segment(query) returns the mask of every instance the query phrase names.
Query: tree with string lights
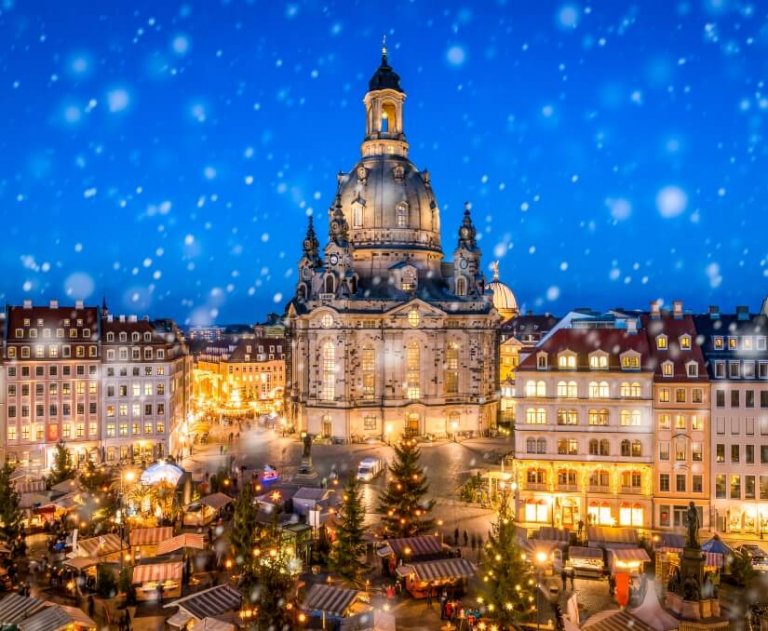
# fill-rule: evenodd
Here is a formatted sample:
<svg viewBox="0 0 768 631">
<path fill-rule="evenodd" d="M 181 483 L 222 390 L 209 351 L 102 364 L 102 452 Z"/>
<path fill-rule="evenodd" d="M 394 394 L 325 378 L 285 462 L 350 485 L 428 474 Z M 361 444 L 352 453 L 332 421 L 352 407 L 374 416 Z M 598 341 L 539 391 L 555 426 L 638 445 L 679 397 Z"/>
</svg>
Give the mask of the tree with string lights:
<svg viewBox="0 0 768 631">
<path fill-rule="evenodd" d="M 483 601 L 488 611 L 488 617 L 498 622 L 502 629 L 510 629 L 519 628 L 519 624 L 529 617 L 535 606 L 536 580 L 530 565 L 517 542 L 515 522 L 510 512 L 508 492 L 502 492 L 496 521 L 492 525 L 488 541 L 481 553 L 480 575 L 483 581 L 481 589 Z"/>
<path fill-rule="evenodd" d="M 365 561 L 360 559 L 365 555 L 366 544 L 363 538 L 365 531 L 364 523 L 365 511 L 362 500 L 361 487 L 360 483 L 355 475 L 351 474 L 346 486 L 336 522 L 336 538 L 330 556 L 330 565 L 333 571 L 347 582 L 353 585 L 359 584 L 367 566 Z"/>
<path fill-rule="evenodd" d="M 405 439 L 395 446 L 395 458 L 388 468 L 390 475 L 386 488 L 379 496 L 379 511 L 382 515 L 381 523 L 383 536 L 387 538 L 410 537 L 434 531 L 435 527 L 434 521 L 429 515 L 434 506 L 434 500 L 425 499 L 429 487 L 423 468 L 420 464 L 420 449 L 414 439 Z"/>
</svg>

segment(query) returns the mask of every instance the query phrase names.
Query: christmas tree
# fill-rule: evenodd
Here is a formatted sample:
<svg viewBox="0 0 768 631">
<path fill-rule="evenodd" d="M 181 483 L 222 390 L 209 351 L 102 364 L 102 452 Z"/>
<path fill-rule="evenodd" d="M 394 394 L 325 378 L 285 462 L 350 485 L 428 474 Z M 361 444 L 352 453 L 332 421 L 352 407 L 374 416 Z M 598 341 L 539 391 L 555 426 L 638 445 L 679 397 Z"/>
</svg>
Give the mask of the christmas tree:
<svg viewBox="0 0 768 631">
<path fill-rule="evenodd" d="M 508 493 L 503 492 L 497 516 L 497 521 L 493 523 L 488 542 L 482 551 L 480 573 L 483 581 L 482 592 L 490 617 L 495 620 L 505 629 L 518 628 L 520 622 L 526 619 L 533 609 L 535 604 L 536 579 L 517 542 L 515 523 L 510 513 Z"/>
<path fill-rule="evenodd" d="M 365 530 L 364 525 L 365 511 L 362 501 L 360 484 L 355 475 L 350 475 L 338 513 L 336 532 L 336 539 L 330 557 L 330 562 L 332 570 L 351 585 L 358 585 L 366 567 L 366 563 L 360 559 L 365 554 L 366 545 L 363 539 Z"/>
<path fill-rule="evenodd" d="M 386 488 L 381 494 L 379 500 L 379 510 L 382 514 L 382 533 L 384 537 L 391 538 L 410 537 L 435 530 L 434 521 L 428 516 L 434 505 L 434 500 L 425 500 L 429 488 L 424 471 L 419 462 L 421 452 L 414 439 L 405 439 L 395 446 L 395 459 L 389 467 L 389 480 Z"/>
</svg>

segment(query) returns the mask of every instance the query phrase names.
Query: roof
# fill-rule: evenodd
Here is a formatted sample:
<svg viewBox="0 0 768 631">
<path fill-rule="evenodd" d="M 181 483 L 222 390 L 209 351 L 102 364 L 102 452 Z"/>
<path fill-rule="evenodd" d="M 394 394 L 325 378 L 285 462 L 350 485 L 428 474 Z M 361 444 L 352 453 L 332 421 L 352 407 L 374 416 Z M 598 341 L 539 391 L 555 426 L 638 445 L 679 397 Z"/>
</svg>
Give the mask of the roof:
<svg viewBox="0 0 768 631">
<path fill-rule="evenodd" d="M 97 626 L 95 622 L 80 610 L 72 607 L 56 604 L 48 604 L 48 606 L 27 618 L 17 624 L 19 631 L 57 631 L 65 629 L 71 629 L 74 623 L 81 628 L 92 629 L 96 629 Z"/>
<path fill-rule="evenodd" d="M 506 284 L 499 280 L 494 280 L 485 287 L 493 293 L 493 303 L 495 308 L 502 311 L 513 310 L 517 311 L 518 307 L 516 298 L 513 292 Z"/>
<path fill-rule="evenodd" d="M 183 562 L 177 562 L 172 562 L 137 565 L 133 569 L 133 574 L 132 583 L 134 585 L 152 581 L 157 582 L 168 580 L 180 580 L 183 573 Z"/>
<path fill-rule="evenodd" d="M 155 545 L 168 540 L 173 537 L 173 527 L 168 526 L 164 527 L 140 528 L 131 529 L 129 540 L 131 546 L 142 546 Z"/>
<path fill-rule="evenodd" d="M 474 576 L 476 571 L 475 566 L 468 560 L 464 558 L 452 558 L 416 563 L 412 563 L 398 567 L 398 574 L 402 574 L 414 573 L 419 581 L 434 581 Z"/>
<path fill-rule="evenodd" d="M 72 567 L 80 571 L 89 567 L 97 565 L 102 561 L 95 557 L 75 557 L 64 561 L 63 564 L 67 566 Z"/>
<path fill-rule="evenodd" d="M 45 604 L 41 601 L 33 598 L 25 597 L 15 593 L 9 593 L 0 600 L 0 624 L 13 624 L 31 615 L 44 608 Z"/>
<path fill-rule="evenodd" d="M 637 530 L 630 528 L 622 528 L 602 526 L 589 526 L 587 539 L 592 543 L 599 544 L 638 544 Z"/>
<path fill-rule="evenodd" d="M 165 608 L 176 606 L 199 620 L 220 615 L 240 608 L 242 597 L 241 593 L 230 585 L 224 584 L 212 587 L 176 600 L 166 605 Z"/>
<path fill-rule="evenodd" d="M 603 611 L 596 614 L 585 621 L 581 628 L 584 630 L 588 629 L 591 631 L 625 631 L 630 628 L 633 631 L 655 631 L 653 628 L 631 614 L 627 609 L 622 610 L 617 610 Z"/>
<path fill-rule="evenodd" d="M 568 552 L 568 557 L 572 559 L 575 558 L 588 558 L 593 559 L 598 558 L 602 559 L 603 555 L 603 551 L 598 548 L 594 548 L 578 546 L 570 546 Z"/>
<path fill-rule="evenodd" d="M 71 341 L 93 341 L 98 332 L 98 309 L 94 307 L 85 307 L 79 304 L 74 307 L 24 306 L 8 306 L 7 311 L 7 323 L 6 330 L 7 342 L 28 342 L 28 335 L 16 336 L 17 329 L 54 329 L 61 328 L 65 330 L 64 339 Z M 82 336 L 82 329 L 87 329 L 91 332 L 87 339 Z M 70 336 L 69 330 L 77 330 L 77 335 Z M 25 326 L 24 321 L 29 319 L 29 324 Z M 42 339 L 41 335 L 36 339 Z"/>
<path fill-rule="evenodd" d="M 707 362 L 710 376 L 714 378 L 714 362 L 718 360 L 768 360 L 768 348 L 758 350 L 756 341 L 751 339 L 751 348 L 745 348 L 742 338 L 747 337 L 768 337 L 768 318 L 763 314 L 718 314 L 714 314 L 693 316 L 697 332 L 699 336 L 701 350 Z M 745 376 L 744 371 L 740 372 L 739 379 L 748 381 L 759 379 L 759 372 L 755 370 L 752 376 Z M 729 337 L 736 338 L 736 348 L 731 348 L 727 342 Z M 715 348 L 715 337 L 722 338 L 722 344 L 720 348 Z"/>
<path fill-rule="evenodd" d="M 302 487 L 293 495 L 293 499 L 321 501 L 329 496 L 333 492 L 330 490 L 321 488 L 307 487 Z"/>
<path fill-rule="evenodd" d="M 439 538 L 432 535 L 426 535 L 406 538 L 397 538 L 385 540 L 383 543 L 398 557 L 406 555 L 406 549 L 410 550 L 409 555 L 412 558 L 437 554 L 442 552 L 442 545 Z"/>
<path fill-rule="evenodd" d="M 642 317 L 643 326 L 647 334 L 649 351 L 655 362 L 654 382 L 671 382 L 682 381 L 689 382 L 708 381 L 706 363 L 700 347 L 696 342 L 697 332 L 694 320 L 691 315 L 672 316 L 668 315 L 646 315 Z M 696 362 L 698 368 L 696 377 L 689 377 L 687 371 L 687 365 L 692 361 Z M 671 361 L 673 367 L 672 376 L 663 376 L 664 365 Z M 667 348 L 658 348 L 658 338 L 663 335 L 667 336 Z M 682 348 L 680 339 L 687 335 L 690 339 L 690 348 Z"/>
<path fill-rule="evenodd" d="M 84 539 L 78 539 L 77 544 L 77 553 L 73 556 L 84 557 L 98 557 L 120 552 L 123 548 L 123 544 L 119 536 L 115 534 L 110 533 L 101 536 Z"/>
<path fill-rule="evenodd" d="M 304 600 L 302 606 L 305 610 L 323 612 L 329 615 L 339 617 L 344 617 L 349 607 L 356 599 L 359 593 L 357 590 L 322 584 L 316 584 L 311 587 Z"/>
<path fill-rule="evenodd" d="M 530 314 L 523 314 L 504 322 L 500 327 L 502 337 L 515 337 L 520 340 L 527 343 L 538 342 L 543 335 L 555 327 L 560 320 L 559 317 L 549 314 L 542 314 L 538 315 Z"/>
<path fill-rule="evenodd" d="M 186 548 L 192 548 L 202 550 L 206 548 L 204 535 L 193 533 L 184 533 L 162 541 L 157 545 L 156 552 L 157 557 L 167 554 Z"/>
<path fill-rule="evenodd" d="M 388 63 L 386 49 L 384 48 L 382 54 L 381 64 L 369 81 L 369 91 L 388 89 L 394 90 L 398 92 L 403 92 L 399 82 L 400 80 L 399 76 Z"/>
<path fill-rule="evenodd" d="M 548 363 L 548 371 L 579 372 L 583 371 L 597 374 L 608 371 L 622 371 L 621 356 L 630 351 L 640 354 L 640 371 L 651 371 L 654 367 L 649 363 L 650 355 L 647 338 L 642 331 L 633 333 L 622 329 L 582 329 L 564 328 L 555 332 L 530 355 L 520 363 L 518 371 L 537 371 L 537 357 L 542 351 L 552 356 Z M 608 356 L 608 364 L 606 368 L 598 370 L 591 368 L 589 362 L 590 354 L 599 350 Z M 556 357 L 562 352 L 570 352 L 576 354 L 576 366 L 559 369 Z M 628 373 L 639 372 L 636 370 L 624 370 Z"/>
<path fill-rule="evenodd" d="M 230 496 L 220 492 L 218 492 L 202 497 L 199 503 L 210 507 L 215 510 L 219 510 L 228 504 L 234 501 Z"/>
<path fill-rule="evenodd" d="M 615 560 L 624 562 L 637 561 L 647 563 L 649 563 L 651 560 L 646 551 L 641 548 L 622 548 L 618 549 L 611 549 L 610 552 L 612 553 Z"/>
</svg>

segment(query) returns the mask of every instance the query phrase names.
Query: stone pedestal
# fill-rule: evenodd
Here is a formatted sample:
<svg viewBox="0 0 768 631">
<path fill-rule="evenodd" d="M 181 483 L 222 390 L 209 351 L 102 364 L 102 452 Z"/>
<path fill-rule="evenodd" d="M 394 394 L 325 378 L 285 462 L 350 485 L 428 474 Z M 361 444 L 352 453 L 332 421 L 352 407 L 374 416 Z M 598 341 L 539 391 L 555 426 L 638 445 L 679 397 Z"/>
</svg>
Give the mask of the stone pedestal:
<svg viewBox="0 0 768 631">
<path fill-rule="evenodd" d="M 318 483 L 319 476 L 313 466 L 311 457 L 302 457 L 301 464 L 297 473 L 294 477 L 294 481 L 298 483 L 314 485 Z"/>
</svg>

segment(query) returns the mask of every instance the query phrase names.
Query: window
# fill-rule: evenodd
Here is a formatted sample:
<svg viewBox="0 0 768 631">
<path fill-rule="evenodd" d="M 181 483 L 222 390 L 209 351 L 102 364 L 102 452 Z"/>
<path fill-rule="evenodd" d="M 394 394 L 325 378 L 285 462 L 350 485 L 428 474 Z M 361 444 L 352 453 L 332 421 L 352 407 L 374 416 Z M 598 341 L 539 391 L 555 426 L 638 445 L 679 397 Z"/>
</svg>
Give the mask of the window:
<svg viewBox="0 0 768 631">
<path fill-rule="evenodd" d="M 678 403 L 685 403 L 687 399 L 686 392 L 687 391 L 683 388 L 679 388 L 675 389 L 675 402 Z"/>
<path fill-rule="evenodd" d="M 404 228 L 408 226 L 408 205 L 404 202 L 402 202 L 397 205 L 396 210 L 396 219 L 398 228 Z"/>
<path fill-rule="evenodd" d="M 694 362 L 690 362 L 686 365 L 687 375 L 690 378 L 698 378 L 698 364 Z"/>
<path fill-rule="evenodd" d="M 736 350 L 738 346 L 738 342 L 736 337 L 728 337 L 728 349 L 731 350 Z"/>
<path fill-rule="evenodd" d="M 557 396 L 563 398 L 578 398 L 578 387 L 575 381 L 566 382 L 562 381 L 557 383 Z"/>
<path fill-rule="evenodd" d="M 642 396 L 641 389 L 641 385 L 636 382 L 631 383 L 623 382 L 620 387 L 620 396 L 623 398 L 639 398 Z"/>
<path fill-rule="evenodd" d="M 546 383 L 543 381 L 526 381 L 526 397 L 546 397 Z"/>
<path fill-rule="evenodd" d="M 667 361 L 662 364 L 662 375 L 665 377 L 672 377 L 674 373 L 674 367 L 673 362 Z"/>
<path fill-rule="evenodd" d="M 659 416 L 659 429 L 671 429 L 671 414 L 661 413 Z"/>
<path fill-rule="evenodd" d="M 703 475 L 692 475 L 692 491 L 695 493 L 703 493 Z"/>
<path fill-rule="evenodd" d="M 734 379 L 740 378 L 740 363 L 737 361 L 728 361 L 729 374 L 729 378 Z"/>
<path fill-rule="evenodd" d="M 665 492 L 669 492 L 670 488 L 670 476 L 666 473 L 662 473 L 659 477 L 659 485 L 660 491 Z"/>
<path fill-rule="evenodd" d="M 691 348 L 691 338 L 689 335 L 685 334 L 686 335 L 683 335 L 679 338 L 680 348 L 684 350 L 690 350 Z"/>
<path fill-rule="evenodd" d="M 754 408 L 755 404 L 754 390 L 745 390 L 745 407 L 750 408 Z"/>
<path fill-rule="evenodd" d="M 703 444 L 700 442 L 692 442 L 691 445 L 691 451 L 692 461 L 700 462 L 703 461 Z"/>
<path fill-rule="evenodd" d="M 610 452 L 609 441 L 606 439 L 601 439 L 599 445 L 599 455 L 604 456 L 609 456 Z"/>
<path fill-rule="evenodd" d="M 458 379 L 459 357 L 459 348 L 457 343 L 449 343 L 446 351 L 446 355 L 444 379 L 445 394 L 452 395 L 458 394 Z"/>
<path fill-rule="evenodd" d="M 333 401 L 335 397 L 336 369 L 335 356 L 335 348 L 334 344 L 330 342 L 326 342 L 322 347 L 322 380 L 320 398 L 326 401 Z"/>
<path fill-rule="evenodd" d="M 608 382 L 590 382 L 588 392 L 590 398 L 610 398 L 609 386 Z"/>
<path fill-rule="evenodd" d="M 526 411 L 526 424 L 546 424 L 547 420 L 546 410 L 543 408 L 528 408 Z"/>
<path fill-rule="evenodd" d="M 724 408 L 725 406 L 725 391 L 721 390 L 716 390 L 716 407 L 720 408 Z"/>
<path fill-rule="evenodd" d="M 658 392 L 659 392 L 659 402 L 666 403 L 670 402 L 670 392 L 669 388 L 660 388 Z"/>
<path fill-rule="evenodd" d="M 687 446 L 685 440 L 676 440 L 674 444 L 675 448 L 675 462 L 684 462 L 687 457 Z"/>
<path fill-rule="evenodd" d="M 716 444 L 716 463 L 725 463 L 725 444 Z"/>
<path fill-rule="evenodd" d="M 362 377 L 363 399 L 370 400 L 375 397 L 375 350 L 371 347 L 363 347 L 361 355 L 361 367 Z"/>
<path fill-rule="evenodd" d="M 676 474 L 676 490 L 678 493 L 682 493 L 686 491 L 686 474 Z"/>
<path fill-rule="evenodd" d="M 743 361 L 743 377 L 746 379 L 754 379 L 755 375 L 755 365 L 754 361 Z"/>
<path fill-rule="evenodd" d="M 406 394 L 408 399 L 413 400 L 420 398 L 420 348 L 417 341 L 410 341 L 406 347 Z"/>
<path fill-rule="evenodd" d="M 609 421 L 609 413 L 607 409 L 590 409 L 588 413 L 588 419 L 589 425 L 594 426 L 604 426 L 608 425 Z"/>
<path fill-rule="evenodd" d="M 667 336 L 662 334 L 662 335 L 657 336 L 656 341 L 657 349 L 662 350 L 668 349 L 667 348 Z"/>
<path fill-rule="evenodd" d="M 629 354 L 622 356 L 621 361 L 621 366 L 623 370 L 639 370 L 640 366 L 640 356 Z"/>
<path fill-rule="evenodd" d="M 755 458 L 754 445 L 748 443 L 745 447 L 745 462 L 748 464 L 754 464 Z"/>
<path fill-rule="evenodd" d="M 740 458 L 740 446 L 738 445 L 731 445 L 731 462 L 734 463 L 738 463 Z"/>
<path fill-rule="evenodd" d="M 741 499 L 741 475 L 735 474 L 730 476 L 730 499 Z"/>
<path fill-rule="evenodd" d="M 693 388 L 692 391 L 692 402 L 695 403 L 702 403 L 703 401 L 703 390 L 700 388 Z"/>
<path fill-rule="evenodd" d="M 605 354 L 599 353 L 601 354 L 594 354 L 590 356 L 589 361 L 590 368 L 594 370 L 594 369 L 603 370 L 608 368 L 608 356 Z"/>
<path fill-rule="evenodd" d="M 562 439 L 557 441 L 557 453 L 561 455 L 578 455 L 578 441 L 574 439 Z"/>
<path fill-rule="evenodd" d="M 608 471 L 604 470 L 595 470 L 590 475 L 589 482 L 589 486 L 594 488 L 594 487 L 606 489 L 610 486 L 610 475 Z"/>
<path fill-rule="evenodd" d="M 768 445 L 761 445 L 760 447 L 761 459 L 761 464 L 768 464 Z"/>
<path fill-rule="evenodd" d="M 563 353 L 558 356 L 558 368 L 563 369 L 576 369 L 576 356 L 571 353 Z M 591 364 L 591 357 L 590 359 L 590 366 Z"/>
<path fill-rule="evenodd" d="M 744 479 L 744 495 L 745 499 L 755 499 L 756 495 L 755 494 L 756 490 L 755 483 L 755 475 L 747 475 Z"/>
<path fill-rule="evenodd" d="M 723 350 L 724 348 L 724 338 L 721 336 L 717 336 L 713 337 L 713 346 L 715 350 Z"/>
<path fill-rule="evenodd" d="M 740 407 L 740 391 L 736 390 L 732 390 L 730 394 L 731 394 L 731 404 L 730 402 L 731 407 L 737 408 Z"/>
<path fill-rule="evenodd" d="M 726 498 L 726 489 L 727 483 L 726 478 L 726 474 L 717 474 L 715 480 L 715 491 L 717 499 L 722 499 Z M 766 479 L 768 480 L 768 476 Z"/>
<path fill-rule="evenodd" d="M 631 442 L 628 440 L 622 440 L 620 444 L 620 452 L 622 457 L 629 457 L 631 452 Z"/>
<path fill-rule="evenodd" d="M 760 361 L 758 364 L 758 377 L 761 379 L 768 379 L 768 362 Z"/>
<path fill-rule="evenodd" d="M 577 410 L 573 409 L 558 409 L 557 414 L 557 425 L 578 425 L 578 414 Z"/>
<path fill-rule="evenodd" d="M 620 426 L 640 426 L 642 423 L 642 418 L 640 410 L 622 410 L 620 413 Z"/>
<path fill-rule="evenodd" d="M 642 452 L 643 452 L 641 440 L 636 439 L 632 441 L 631 457 L 642 457 Z"/>
<path fill-rule="evenodd" d="M 529 454 L 535 454 L 536 452 L 536 439 L 532 438 L 528 438 L 527 440 L 526 438 L 526 452 Z"/>
</svg>

